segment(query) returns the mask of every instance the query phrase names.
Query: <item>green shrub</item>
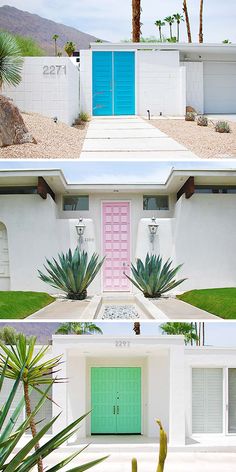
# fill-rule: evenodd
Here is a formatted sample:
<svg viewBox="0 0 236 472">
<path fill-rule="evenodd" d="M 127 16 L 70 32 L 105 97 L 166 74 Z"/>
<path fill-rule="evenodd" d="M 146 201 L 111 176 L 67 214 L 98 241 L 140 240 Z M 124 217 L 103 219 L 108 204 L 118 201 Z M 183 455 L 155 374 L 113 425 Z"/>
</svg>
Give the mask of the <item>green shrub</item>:
<svg viewBox="0 0 236 472">
<path fill-rule="evenodd" d="M 45 56 L 45 52 L 38 44 L 35 40 L 29 37 L 24 37 L 20 35 L 15 35 L 15 38 L 18 44 L 21 51 L 21 55 L 24 56 Z"/>
<path fill-rule="evenodd" d="M 101 268 L 104 261 L 104 258 L 98 263 L 98 256 L 95 252 L 88 261 L 88 254 L 83 251 L 82 254 L 77 246 L 73 254 L 70 248 L 67 254 L 64 253 L 58 254 L 59 262 L 54 259 L 52 261 L 46 260 L 48 267 L 44 266 L 47 272 L 46 275 L 39 271 L 39 279 L 55 288 L 60 289 L 67 294 L 67 298 L 77 300 L 84 300 L 87 296 L 87 288 L 91 283 Z"/>
<path fill-rule="evenodd" d="M 201 115 L 197 118 L 197 125 L 200 126 L 207 127 L 208 125 L 208 120 L 207 116 Z"/>
<path fill-rule="evenodd" d="M 137 259 L 136 267 L 131 263 L 131 271 L 134 279 L 125 274 L 128 279 L 141 291 L 146 298 L 159 298 L 162 294 L 167 292 L 171 290 L 181 284 L 181 283 L 187 279 L 182 279 L 178 281 L 174 280 L 176 274 L 183 265 L 180 265 L 173 269 L 171 268 L 172 262 L 169 258 L 163 265 L 162 261 L 162 257 L 154 255 L 150 256 L 148 253 L 146 257 L 144 264 L 140 259 Z"/>
<path fill-rule="evenodd" d="M 215 126 L 215 131 L 221 133 L 230 133 L 231 131 L 229 124 L 227 121 L 218 121 Z"/>
<path fill-rule="evenodd" d="M 86 122 L 87 122 L 91 119 L 90 118 L 89 114 L 85 112 L 81 112 L 79 117 L 81 121 Z"/>
</svg>

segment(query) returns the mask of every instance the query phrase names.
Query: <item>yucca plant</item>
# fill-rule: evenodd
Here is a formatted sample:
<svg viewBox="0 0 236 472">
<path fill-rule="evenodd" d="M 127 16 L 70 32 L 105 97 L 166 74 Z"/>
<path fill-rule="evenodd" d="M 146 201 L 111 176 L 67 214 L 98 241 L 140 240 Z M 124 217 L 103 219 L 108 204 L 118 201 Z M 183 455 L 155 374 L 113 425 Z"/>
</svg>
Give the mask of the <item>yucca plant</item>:
<svg viewBox="0 0 236 472">
<path fill-rule="evenodd" d="M 23 60 L 21 56 L 21 51 L 16 39 L 7 32 L 0 32 L 0 92 L 3 85 L 4 84 L 12 86 L 15 86 L 19 84 L 21 80 L 21 73 L 23 64 Z"/>
<path fill-rule="evenodd" d="M 58 255 L 59 263 L 54 257 L 52 261 L 46 260 L 48 267 L 44 265 L 47 272 L 46 276 L 40 271 L 38 271 L 40 279 L 53 287 L 61 290 L 67 294 L 67 298 L 77 300 L 84 300 L 87 296 L 87 289 L 98 273 L 104 261 L 104 258 L 98 263 L 98 255 L 94 252 L 89 261 L 87 252 L 81 252 L 77 246 L 73 254 L 70 248 L 66 254 L 62 253 Z"/>
<path fill-rule="evenodd" d="M 78 431 L 80 422 L 88 415 L 86 414 L 82 416 L 62 430 L 38 449 L 34 451 L 33 450 L 37 442 L 45 436 L 52 426 L 58 419 L 60 415 L 58 415 L 47 422 L 37 435 L 25 443 L 24 446 L 18 444 L 29 427 L 31 419 L 35 417 L 40 411 L 46 399 L 52 384 L 51 382 L 37 404 L 30 416 L 25 419 L 18 427 L 16 423 L 19 419 L 24 403 L 24 399 L 21 400 L 14 409 L 12 414 L 10 413 L 15 397 L 24 374 L 25 365 L 23 364 L 9 393 L 5 403 L 0 405 L 0 470 L 6 472 L 29 472 L 33 470 L 39 459 L 45 458 L 51 454 Z M 62 469 L 79 455 L 87 446 L 81 450 L 77 451 L 52 467 L 47 468 L 47 472 L 56 472 Z M 67 470 L 67 472 L 84 472 L 107 458 L 107 456 L 99 459 Z M 6 362 L 3 366 L 2 372 L 0 376 L 0 399 L 2 389 L 8 366 Z"/>
<path fill-rule="evenodd" d="M 132 278 L 125 274 L 128 279 L 141 291 L 146 298 L 159 298 L 162 294 L 167 292 L 171 290 L 179 285 L 187 279 L 174 280 L 175 276 L 182 266 L 182 264 L 174 268 L 171 268 L 172 262 L 169 258 L 163 265 L 162 257 L 154 255 L 147 254 L 144 264 L 141 259 L 137 259 L 136 267 L 131 263 L 131 271 L 134 278 Z"/>
</svg>

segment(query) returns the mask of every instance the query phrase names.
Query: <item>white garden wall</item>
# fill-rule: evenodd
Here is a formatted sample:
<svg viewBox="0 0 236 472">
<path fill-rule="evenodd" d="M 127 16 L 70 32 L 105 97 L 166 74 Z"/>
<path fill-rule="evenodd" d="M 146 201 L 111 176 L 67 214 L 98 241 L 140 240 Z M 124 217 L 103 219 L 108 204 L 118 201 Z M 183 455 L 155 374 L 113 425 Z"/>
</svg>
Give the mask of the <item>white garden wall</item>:
<svg viewBox="0 0 236 472">
<path fill-rule="evenodd" d="M 53 118 L 57 116 L 58 120 L 71 125 L 78 116 L 80 111 L 79 104 L 79 73 L 78 66 L 72 62 L 69 58 L 63 57 L 25 57 L 24 62 L 21 83 L 16 87 L 4 87 L 4 94 L 12 99 L 22 112 L 35 112 Z"/>
<path fill-rule="evenodd" d="M 199 114 L 204 113 L 204 89 L 203 66 L 203 62 L 184 62 L 184 66 L 186 70 L 186 106 L 192 106 Z"/>
<path fill-rule="evenodd" d="M 176 204 L 174 231 L 173 237 L 174 239 L 176 262 L 185 264 L 181 270 L 181 275 L 189 279 L 181 286 L 181 290 L 187 289 L 213 287 L 232 287 L 236 285 L 236 263 L 235 240 L 234 236 L 236 231 L 236 214 L 235 195 L 225 194 L 194 194 L 190 199 L 186 199 L 183 195 Z"/>
</svg>

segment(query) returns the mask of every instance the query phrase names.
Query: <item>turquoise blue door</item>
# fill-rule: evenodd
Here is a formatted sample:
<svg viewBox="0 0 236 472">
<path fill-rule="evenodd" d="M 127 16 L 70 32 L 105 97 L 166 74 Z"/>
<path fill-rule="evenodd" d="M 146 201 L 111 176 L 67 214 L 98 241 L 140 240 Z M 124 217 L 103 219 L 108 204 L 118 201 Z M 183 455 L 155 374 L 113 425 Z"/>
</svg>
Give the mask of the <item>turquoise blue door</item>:
<svg viewBox="0 0 236 472">
<path fill-rule="evenodd" d="M 92 68 L 93 108 L 93 116 L 119 115 L 131 115 L 135 114 L 135 56 L 134 52 L 120 52 L 93 52 L 92 59 L 93 64 Z"/>
<path fill-rule="evenodd" d="M 104 116 L 113 114 L 113 92 L 112 88 L 113 78 L 113 56 L 112 52 L 93 52 L 92 65 L 92 71 L 93 103 L 93 115 L 98 116 Z"/>
<path fill-rule="evenodd" d="M 114 115 L 135 115 L 135 59 L 134 52 L 114 52 Z"/>
<path fill-rule="evenodd" d="M 91 419 L 91 434 L 141 434 L 141 368 L 136 367 L 114 368 L 103 368 L 97 367 L 91 369 L 91 406 L 92 410 Z"/>
</svg>

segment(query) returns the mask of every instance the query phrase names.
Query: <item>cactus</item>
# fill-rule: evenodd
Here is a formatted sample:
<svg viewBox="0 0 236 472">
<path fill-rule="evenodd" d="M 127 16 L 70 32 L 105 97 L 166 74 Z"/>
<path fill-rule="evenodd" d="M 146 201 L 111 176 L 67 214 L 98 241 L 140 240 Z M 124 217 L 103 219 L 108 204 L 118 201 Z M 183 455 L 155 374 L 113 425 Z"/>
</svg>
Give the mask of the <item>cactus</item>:
<svg viewBox="0 0 236 472">
<path fill-rule="evenodd" d="M 157 472 L 163 472 L 164 470 L 164 466 L 167 454 L 167 435 L 162 426 L 162 424 L 160 420 L 156 420 L 156 423 L 159 425 L 160 429 L 160 439 L 159 456 L 159 460 L 157 470 Z"/>
<path fill-rule="evenodd" d="M 207 116 L 201 115 L 197 118 L 197 125 L 206 127 L 207 125 L 208 127 L 208 120 Z"/>
<path fill-rule="evenodd" d="M 195 121 L 196 115 L 196 113 L 192 112 L 186 112 L 185 119 L 185 121 Z"/>
<path fill-rule="evenodd" d="M 132 472 L 138 472 L 138 469 L 137 460 L 138 459 L 134 458 L 132 460 Z"/>
<path fill-rule="evenodd" d="M 227 121 L 218 121 L 215 125 L 215 131 L 221 133 L 230 133 L 231 131 L 229 124 Z"/>
</svg>

